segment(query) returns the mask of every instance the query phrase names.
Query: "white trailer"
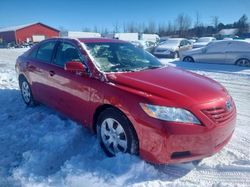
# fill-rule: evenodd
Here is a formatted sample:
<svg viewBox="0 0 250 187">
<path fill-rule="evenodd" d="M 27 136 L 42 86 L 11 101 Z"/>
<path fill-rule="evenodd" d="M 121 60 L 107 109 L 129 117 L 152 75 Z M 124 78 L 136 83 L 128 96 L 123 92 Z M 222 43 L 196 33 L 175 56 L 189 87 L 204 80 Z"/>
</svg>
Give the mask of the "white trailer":
<svg viewBox="0 0 250 187">
<path fill-rule="evenodd" d="M 99 33 L 93 32 L 89 32 L 73 31 L 65 31 L 67 32 L 62 32 L 59 34 L 63 37 L 67 37 L 78 38 L 97 38 L 101 37 L 101 34 Z"/>
<path fill-rule="evenodd" d="M 154 42 L 154 43 L 160 40 L 160 37 L 156 34 L 142 34 L 140 40 Z"/>
<path fill-rule="evenodd" d="M 127 41 L 138 41 L 139 37 L 139 34 L 137 33 L 113 33 L 111 34 L 107 34 L 104 36 L 105 38 L 116 39 Z"/>
</svg>

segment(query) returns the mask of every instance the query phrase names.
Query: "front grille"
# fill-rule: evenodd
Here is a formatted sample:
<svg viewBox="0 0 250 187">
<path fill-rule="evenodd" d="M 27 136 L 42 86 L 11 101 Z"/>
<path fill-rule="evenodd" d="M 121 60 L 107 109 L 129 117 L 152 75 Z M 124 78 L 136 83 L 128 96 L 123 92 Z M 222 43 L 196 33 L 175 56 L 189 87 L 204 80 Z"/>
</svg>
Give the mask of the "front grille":
<svg viewBox="0 0 250 187">
<path fill-rule="evenodd" d="M 188 157 L 192 155 L 191 154 L 190 151 L 185 151 L 181 152 L 176 152 L 172 153 L 171 158 L 171 159 L 175 159 Z"/>
<path fill-rule="evenodd" d="M 235 108 L 233 105 L 232 107 L 229 111 L 226 107 L 219 107 L 213 108 L 202 110 L 202 112 L 215 122 L 217 123 L 221 123 L 225 121 L 226 121 L 232 117 L 233 117 L 235 109 Z"/>
</svg>

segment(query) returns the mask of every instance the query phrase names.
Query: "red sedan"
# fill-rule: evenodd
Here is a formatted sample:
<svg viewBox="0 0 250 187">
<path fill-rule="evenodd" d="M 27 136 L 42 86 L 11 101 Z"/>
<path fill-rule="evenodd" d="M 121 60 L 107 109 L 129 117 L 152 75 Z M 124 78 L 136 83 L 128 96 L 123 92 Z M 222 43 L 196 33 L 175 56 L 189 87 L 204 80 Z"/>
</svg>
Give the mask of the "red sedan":
<svg viewBox="0 0 250 187">
<path fill-rule="evenodd" d="M 75 39 L 56 38 L 43 41 L 32 48 L 18 58 L 16 64 L 21 93 L 24 101 L 29 106 L 33 106 L 37 103 L 43 103 L 57 110 L 96 132 L 99 138 L 101 146 L 108 155 L 113 156 L 120 152 L 138 154 L 144 159 L 153 163 L 176 163 L 201 159 L 217 152 L 229 141 L 235 128 L 236 114 L 236 108 L 233 100 L 225 88 L 213 80 L 187 71 L 169 66 L 164 66 L 152 55 L 124 41 L 99 38 L 100 39 Z"/>
</svg>

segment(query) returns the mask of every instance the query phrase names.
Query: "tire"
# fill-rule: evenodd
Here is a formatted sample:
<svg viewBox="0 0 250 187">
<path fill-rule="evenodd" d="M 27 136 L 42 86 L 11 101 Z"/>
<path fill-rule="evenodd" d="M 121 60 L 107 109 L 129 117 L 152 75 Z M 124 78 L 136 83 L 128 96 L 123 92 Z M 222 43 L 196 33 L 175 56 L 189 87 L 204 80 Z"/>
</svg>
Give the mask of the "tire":
<svg viewBox="0 0 250 187">
<path fill-rule="evenodd" d="M 124 114 L 118 110 L 113 108 L 109 108 L 105 110 L 99 115 L 97 122 L 97 133 L 100 145 L 106 154 L 106 155 L 111 157 L 116 155 L 117 153 L 121 152 L 123 153 L 138 154 L 138 139 L 134 130 L 131 123 L 130 122 Z"/>
<path fill-rule="evenodd" d="M 177 52 L 178 51 L 174 52 L 174 57 L 175 59 L 179 57 L 179 53 Z"/>
<path fill-rule="evenodd" d="M 250 67 L 250 60 L 245 58 L 243 58 L 238 60 L 237 60 L 235 64 L 239 66 Z"/>
<path fill-rule="evenodd" d="M 37 105 L 37 103 L 34 99 L 31 89 L 30 85 L 26 79 L 27 78 L 21 77 L 19 80 L 19 85 L 21 93 L 23 100 L 27 106 L 31 106 L 32 107 Z"/>
<path fill-rule="evenodd" d="M 186 62 L 194 62 L 194 59 L 192 57 L 188 56 L 187 56 L 183 58 L 183 61 Z"/>
</svg>

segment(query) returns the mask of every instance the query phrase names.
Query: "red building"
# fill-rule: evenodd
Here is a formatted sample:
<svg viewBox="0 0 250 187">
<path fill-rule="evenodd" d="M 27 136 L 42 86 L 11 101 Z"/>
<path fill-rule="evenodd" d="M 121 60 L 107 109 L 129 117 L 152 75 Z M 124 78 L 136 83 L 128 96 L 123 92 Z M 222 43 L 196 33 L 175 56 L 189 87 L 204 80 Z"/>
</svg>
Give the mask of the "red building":
<svg viewBox="0 0 250 187">
<path fill-rule="evenodd" d="M 39 23 L 35 23 L 17 26 L 10 27 L 4 28 L 0 28 L 0 43 L 14 43 L 19 44 L 27 42 L 38 42 L 44 39 L 54 37 L 58 37 L 60 31 L 47 25 L 37 22 Z"/>
</svg>

